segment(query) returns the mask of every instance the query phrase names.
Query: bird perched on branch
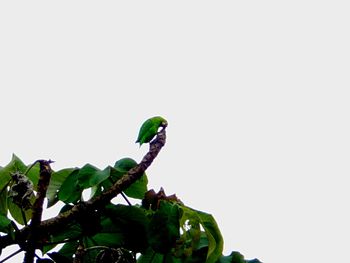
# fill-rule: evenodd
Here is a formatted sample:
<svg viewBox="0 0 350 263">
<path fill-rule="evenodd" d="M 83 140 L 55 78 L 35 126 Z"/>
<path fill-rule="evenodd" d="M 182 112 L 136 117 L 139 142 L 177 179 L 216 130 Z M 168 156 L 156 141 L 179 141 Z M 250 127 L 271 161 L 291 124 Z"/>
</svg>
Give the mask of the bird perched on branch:
<svg viewBox="0 0 350 263">
<path fill-rule="evenodd" d="M 143 143 L 149 143 L 156 135 L 157 134 L 160 127 L 165 128 L 168 124 L 166 120 L 163 117 L 159 116 L 155 116 L 145 121 L 142 125 L 140 129 L 136 143 L 140 143 L 140 147 Z"/>
</svg>

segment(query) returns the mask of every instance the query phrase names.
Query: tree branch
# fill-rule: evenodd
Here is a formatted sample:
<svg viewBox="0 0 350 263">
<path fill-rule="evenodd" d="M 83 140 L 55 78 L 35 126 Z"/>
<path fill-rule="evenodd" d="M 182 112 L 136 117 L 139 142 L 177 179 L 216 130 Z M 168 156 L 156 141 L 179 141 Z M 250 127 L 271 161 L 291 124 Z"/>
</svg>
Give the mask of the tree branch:
<svg viewBox="0 0 350 263">
<path fill-rule="evenodd" d="M 166 133 L 164 127 L 157 135 L 157 136 L 150 144 L 150 149 L 139 164 L 130 170 L 110 188 L 105 192 L 100 195 L 93 198 L 88 201 L 80 203 L 76 205 L 70 210 L 66 212 L 60 214 L 54 218 L 43 221 L 40 226 L 43 229 L 47 232 L 58 230 L 72 220 L 77 218 L 82 211 L 91 210 L 97 210 L 102 207 L 106 205 L 115 197 L 139 179 L 151 164 L 165 144 L 166 140 Z"/>
<path fill-rule="evenodd" d="M 38 183 L 38 187 L 37 196 L 33 206 L 33 212 L 31 221 L 30 226 L 30 233 L 28 239 L 28 243 L 26 248 L 26 252 L 24 260 L 25 263 L 32 263 L 34 260 L 35 252 L 40 234 L 38 227 L 40 226 L 42 216 L 44 199 L 45 199 L 47 190 L 50 180 L 52 172 L 50 165 L 53 161 L 39 160 L 34 163 L 39 162 L 40 166 L 40 175 Z"/>
<path fill-rule="evenodd" d="M 76 219 L 87 210 L 98 210 L 106 205 L 115 197 L 139 179 L 140 179 L 143 174 L 152 163 L 159 153 L 166 141 L 166 132 L 164 126 L 158 133 L 155 139 L 150 142 L 150 148 L 139 164 L 130 170 L 110 188 L 106 191 L 86 202 L 81 202 L 68 211 L 60 214 L 53 218 L 41 222 L 37 230 L 41 233 L 52 233 L 60 230 L 71 221 Z M 0 248 L 5 248 L 5 247 L 17 243 L 8 235 L 0 237 Z M 31 235 L 30 227 L 24 227 L 20 232 L 20 240 L 25 240 Z"/>
</svg>

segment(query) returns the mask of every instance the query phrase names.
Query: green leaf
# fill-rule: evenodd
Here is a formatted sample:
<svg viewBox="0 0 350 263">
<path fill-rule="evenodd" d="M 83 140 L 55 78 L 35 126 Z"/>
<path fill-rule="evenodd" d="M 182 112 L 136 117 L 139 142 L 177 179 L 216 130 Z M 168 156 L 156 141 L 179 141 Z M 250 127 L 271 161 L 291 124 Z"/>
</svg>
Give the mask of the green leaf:
<svg viewBox="0 0 350 263">
<path fill-rule="evenodd" d="M 97 262 L 96 259 L 98 256 L 98 254 L 103 250 L 99 248 L 97 250 L 97 248 L 95 249 L 90 249 L 85 252 L 83 259 L 83 263 L 95 263 Z M 89 237 L 84 237 L 83 240 L 83 244 L 84 248 L 90 248 L 98 246 L 98 243 L 94 242 L 96 241 Z M 107 236 L 106 238 L 108 238 Z"/>
<path fill-rule="evenodd" d="M 47 207 L 48 208 L 52 206 L 58 201 L 58 197 L 57 195 L 59 190 L 63 183 L 71 173 L 78 169 L 76 168 L 66 168 L 52 173 L 50 183 L 47 192 L 46 197 L 48 198 L 48 202 Z"/>
<path fill-rule="evenodd" d="M 157 253 L 151 248 L 150 248 L 145 252 L 147 253 L 143 253 L 137 260 L 137 263 L 165 263 L 163 262 L 170 263 L 180 263 L 186 262 L 179 258 L 176 258 L 172 253 L 168 253 L 165 255 L 158 253 Z M 187 260 L 186 263 L 197 263 L 195 262 L 189 262 Z M 198 261 L 196 262 L 200 262 L 202 261 Z"/>
<path fill-rule="evenodd" d="M 130 158 L 124 158 L 117 161 L 114 166 L 115 169 L 111 169 L 111 177 L 110 177 L 113 183 L 117 181 L 118 180 L 131 169 L 137 166 L 137 162 L 134 160 Z M 135 182 L 128 188 L 123 192 L 128 196 L 132 198 L 141 199 L 145 198 L 144 197 L 145 192 L 147 192 L 148 179 L 145 173 L 141 176 L 141 178 Z"/>
<path fill-rule="evenodd" d="M 109 177 L 110 173 L 109 169 L 108 167 L 102 171 L 96 167 L 90 164 L 87 164 L 81 168 L 78 175 L 78 184 L 80 188 L 86 189 L 91 187 L 97 185 Z"/>
<path fill-rule="evenodd" d="M 197 214 L 200 220 L 200 223 L 203 227 L 207 236 L 209 244 L 208 250 L 207 263 L 215 262 L 221 257 L 223 249 L 223 239 L 221 233 L 215 220 L 212 215 L 200 211 L 196 211 Z"/>
<path fill-rule="evenodd" d="M 47 252 L 51 250 L 57 246 L 57 244 L 52 244 L 48 245 L 44 245 L 41 250 L 43 254 L 43 255 L 47 253 Z"/>
<path fill-rule="evenodd" d="M 78 245 L 78 241 L 73 241 L 65 243 L 65 245 L 60 249 L 59 254 L 68 258 L 71 258 L 74 253 L 76 252 Z"/>
<path fill-rule="evenodd" d="M 140 179 L 135 182 L 128 188 L 123 192 L 128 196 L 132 198 L 139 199 L 143 199 L 144 197 L 145 192 L 147 192 L 148 188 L 147 189 L 148 179 L 145 173 Z"/>
<path fill-rule="evenodd" d="M 67 225 L 59 231 L 57 231 L 53 234 L 51 236 L 51 241 L 57 243 L 57 242 L 61 242 L 65 240 L 71 239 L 75 239 L 80 236 L 82 235 L 82 230 L 79 224 L 75 222 L 71 222 L 71 223 Z"/>
<path fill-rule="evenodd" d="M 11 220 L 6 217 L 7 216 L 1 215 L 0 216 L 0 232 L 7 233 L 10 231 L 11 224 Z"/>
<path fill-rule="evenodd" d="M 251 260 L 246 260 L 247 263 L 263 263 L 257 259 L 253 259 Z"/>
<path fill-rule="evenodd" d="M 78 182 L 77 183 L 80 188 L 84 189 L 89 188 L 89 181 L 90 179 L 99 169 L 94 166 L 90 164 L 85 164 L 80 170 L 77 177 Z"/>
<path fill-rule="evenodd" d="M 179 227 L 180 228 L 179 222 L 180 216 L 180 210 L 177 204 L 174 204 L 169 202 L 161 201 L 159 208 L 154 214 L 151 220 L 149 229 L 150 237 L 149 241 L 153 249 L 157 252 L 163 254 L 167 254 L 175 245 L 176 240 L 180 237 Z"/>
<path fill-rule="evenodd" d="M 179 244 L 175 249 L 175 254 L 179 257 L 183 258 L 186 263 L 205 262 L 207 258 L 208 252 L 209 242 L 206 233 L 202 231 L 203 227 L 201 227 L 200 220 L 197 214 L 197 212 L 187 207 L 181 206 L 182 216 L 180 221 L 180 225 L 182 229 L 182 234 L 178 243 Z"/>
<path fill-rule="evenodd" d="M 163 117 L 157 116 L 149 119 L 144 122 L 141 127 L 139 131 L 138 137 L 136 141 L 136 143 L 140 143 L 140 147 L 143 143 L 147 143 L 149 142 L 154 138 L 157 133 L 159 128 L 161 127 L 165 127 L 167 126 L 167 122 Z"/>
<path fill-rule="evenodd" d="M 2 188 L 7 185 L 10 180 L 12 179 L 10 174 L 18 171 L 19 172 L 23 173 L 26 171 L 27 167 L 14 153 L 10 162 L 10 163 L 5 166 L 6 167 L 0 168 L 0 189 L 4 189 Z"/>
<path fill-rule="evenodd" d="M 37 186 L 40 174 L 40 165 L 41 164 L 37 163 L 33 166 L 29 165 L 26 167 L 26 172 L 29 167 L 30 169 L 26 175 L 33 184 L 35 190 L 37 190 Z"/>
<path fill-rule="evenodd" d="M 102 223 L 102 232 L 112 231 L 113 228 L 113 233 L 118 234 L 123 238 L 123 247 L 130 250 L 137 252 L 144 251 L 148 246 L 148 240 L 147 231 L 149 223 L 149 220 L 145 214 L 145 210 L 137 207 L 132 206 L 118 205 L 108 205 L 105 210 L 105 214 L 111 221 L 105 220 Z"/>
<path fill-rule="evenodd" d="M 115 162 L 114 168 L 123 173 L 127 173 L 128 171 L 136 166 L 137 166 L 137 162 L 131 158 L 123 158 Z"/>
<path fill-rule="evenodd" d="M 8 209 L 7 204 L 7 200 L 8 190 L 6 185 L 5 187 L 3 187 L 0 191 L 0 215 L 2 215 L 6 216 L 7 214 Z"/>
<path fill-rule="evenodd" d="M 117 248 L 124 245 L 123 235 L 120 234 L 122 233 L 98 233 L 92 237 L 88 237 L 92 240 L 93 240 L 94 244 L 102 246 L 112 247 Z"/>
<path fill-rule="evenodd" d="M 199 243 L 197 248 L 193 251 L 192 252 L 189 257 L 186 258 L 186 263 L 205 262 L 207 262 L 208 248 L 208 241 L 207 237 L 203 231 L 201 234 L 201 235 Z"/>
<path fill-rule="evenodd" d="M 62 182 L 58 194 L 58 199 L 66 203 L 75 203 L 80 200 L 82 191 L 85 189 L 96 186 L 107 179 L 110 175 L 110 166 L 103 170 L 101 170 L 90 164 L 86 164 L 80 169 L 74 169 L 71 173 L 65 172 L 70 174 L 65 174 L 66 178 L 63 183 Z"/>
<path fill-rule="evenodd" d="M 187 248 L 185 249 L 189 249 L 193 251 L 193 250 L 200 249 L 202 244 L 200 244 L 201 242 L 202 232 L 200 226 L 200 221 L 196 213 L 192 210 L 185 207 L 182 207 L 181 212 L 182 210 L 182 216 L 180 220 L 180 225 L 183 231 L 181 238 L 184 239 L 187 244 Z M 189 248 L 188 246 L 189 244 L 190 246 Z"/>
<path fill-rule="evenodd" d="M 146 252 L 141 255 L 137 260 L 137 263 L 161 263 L 165 262 L 163 260 L 164 256 L 161 254 L 157 253 L 151 248 L 149 248 Z"/>
<path fill-rule="evenodd" d="M 53 259 L 55 262 L 60 263 L 72 263 L 73 261 L 72 259 L 73 255 L 76 251 L 78 246 L 78 242 L 76 241 L 72 241 L 64 244 L 62 248 L 57 252 L 47 253 L 49 257 Z"/>
<path fill-rule="evenodd" d="M 47 255 L 57 263 L 71 263 L 74 261 L 70 258 L 68 258 L 62 255 L 58 252 L 54 252 L 50 253 L 47 253 Z"/>
<path fill-rule="evenodd" d="M 81 194 L 83 190 L 78 184 L 78 177 L 79 169 L 75 169 L 73 172 L 68 175 L 66 179 L 62 184 L 58 193 L 58 199 L 66 203 L 76 203 L 81 198 Z"/>
<path fill-rule="evenodd" d="M 92 187 L 91 186 L 91 190 L 90 199 L 99 195 L 102 193 L 101 185 L 97 185 Z"/>
<path fill-rule="evenodd" d="M 205 236 L 204 240 L 202 235 L 199 243 L 195 243 L 196 245 L 192 250 L 197 250 L 205 248 L 207 241 L 207 255 L 206 262 L 211 263 L 216 262 L 222 256 L 223 246 L 223 239 L 219 229 L 215 220 L 212 215 L 196 210 L 183 206 L 183 212 L 181 220 L 181 225 L 187 220 L 189 220 L 190 224 L 194 224 L 198 223 L 204 228 Z"/>
<path fill-rule="evenodd" d="M 9 211 L 11 215 L 16 221 L 17 222 L 22 225 L 25 225 L 26 221 L 25 223 L 22 212 L 20 207 L 10 200 L 12 199 L 10 198 L 7 199 L 7 204 Z M 31 219 L 32 213 L 32 209 L 23 210 L 24 214 L 27 222 Z M 35 198 L 33 195 L 33 199 Z"/>
<path fill-rule="evenodd" d="M 263 263 L 257 259 L 249 260 L 245 260 L 243 255 L 238 252 L 233 252 L 228 256 L 222 256 L 219 261 L 216 262 L 219 263 Z"/>
</svg>

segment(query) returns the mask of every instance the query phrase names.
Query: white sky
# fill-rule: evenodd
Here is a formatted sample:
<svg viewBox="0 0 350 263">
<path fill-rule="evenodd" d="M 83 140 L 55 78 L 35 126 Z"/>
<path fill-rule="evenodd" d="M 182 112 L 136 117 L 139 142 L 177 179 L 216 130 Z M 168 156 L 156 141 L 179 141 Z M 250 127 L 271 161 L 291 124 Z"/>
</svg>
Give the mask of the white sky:
<svg viewBox="0 0 350 263">
<path fill-rule="evenodd" d="M 163 115 L 169 122 L 167 144 L 148 172 L 150 188 L 164 187 L 168 194 L 176 193 L 188 206 L 214 214 L 225 239 L 225 254 L 235 249 L 249 258 L 257 257 L 265 263 L 290 262 L 343 262 L 348 258 L 350 233 L 349 198 L 349 159 L 350 155 L 349 94 L 350 47 L 349 34 L 349 6 L 346 1 L 139 1 L 54 1 L 1 1 L 0 6 L 0 166 L 7 165 L 14 151 L 26 164 L 42 158 L 55 160 L 54 169 L 83 165 L 88 162 L 102 168 L 124 157 L 141 158 L 148 148 L 134 144 L 140 126 L 144 120 L 155 115 Z"/>
</svg>

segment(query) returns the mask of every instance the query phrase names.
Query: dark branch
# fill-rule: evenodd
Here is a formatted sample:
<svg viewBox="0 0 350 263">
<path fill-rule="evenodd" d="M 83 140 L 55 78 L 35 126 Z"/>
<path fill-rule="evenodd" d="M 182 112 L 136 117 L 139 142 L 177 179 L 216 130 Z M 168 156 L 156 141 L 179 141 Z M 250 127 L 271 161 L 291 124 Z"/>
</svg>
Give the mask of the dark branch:
<svg viewBox="0 0 350 263">
<path fill-rule="evenodd" d="M 165 144 L 166 140 L 166 133 L 164 127 L 158 134 L 155 140 L 150 143 L 150 149 L 139 164 L 133 168 L 114 184 L 111 188 L 104 192 L 100 195 L 93 198 L 86 202 L 82 202 L 76 205 L 70 210 L 66 212 L 62 213 L 55 217 L 44 221 L 41 223 L 41 227 L 45 232 L 49 232 L 54 231 L 65 225 L 72 220 L 77 218 L 82 211 L 91 210 L 97 210 L 103 207 L 108 204 L 111 200 L 139 179 L 150 165 L 159 153 L 162 148 Z"/>
<path fill-rule="evenodd" d="M 35 250 L 37 247 L 38 240 L 40 235 L 39 232 L 40 232 L 38 227 L 40 226 L 42 216 L 44 199 L 45 199 L 47 190 L 50 180 L 52 172 L 50 165 L 51 161 L 39 160 L 34 163 L 39 162 L 40 166 L 40 175 L 38 183 L 38 187 L 37 196 L 33 206 L 33 212 L 31 221 L 30 226 L 30 234 L 28 239 L 28 243 L 26 248 L 26 252 L 24 260 L 25 263 L 33 263 L 35 255 Z"/>
<path fill-rule="evenodd" d="M 157 136 L 150 144 L 150 149 L 139 164 L 133 168 L 113 185 L 110 189 L 98 196 L 86 202 L 82 202 L 76 205 L 69 211 L 62 213 L 55 217 L 41 222 L 37 230 L 40 233 L 50 233 L 60 229 L 73 220 L 77 219 L 83 213 L 87 210 L 98 210 L 108 204 L 112 199 L 125 190 L 132 184 L 138 180 L 152 163 L 159 153 L 166 141 L 166 132 L 164 127 L 157 135 Z M 28 239 L 31 234 L 30 227 L 23 227 L 15 241 L 8 235 L 0 237 L 0 248 L 4 248 L 10 245 L 17 243 L 18 239 L 23 240 Z M 35 219 L 36 223 L 37 219 Z"/>
</svg>

